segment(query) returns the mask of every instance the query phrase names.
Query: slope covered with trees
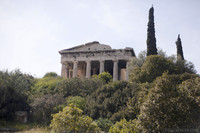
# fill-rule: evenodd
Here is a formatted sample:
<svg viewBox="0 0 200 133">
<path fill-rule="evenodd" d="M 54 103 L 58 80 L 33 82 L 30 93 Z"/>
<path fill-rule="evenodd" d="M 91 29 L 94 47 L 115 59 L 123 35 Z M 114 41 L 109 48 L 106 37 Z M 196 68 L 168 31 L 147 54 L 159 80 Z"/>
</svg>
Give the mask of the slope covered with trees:
<svg viewBox="0 0 200 133">
<path fill-rule="evenodd" d="M 80 132 L 98 131 L 100 130 L 112 132 L 121 132 L 125 131 L 134 132 L 159 132 L 186 129 L 191 129 L 198 130 L 200 107 L 199 96 L 200 98 L 200 79 L 199 75 L 195 74 L 194 67 L 189 67 L 186 62 L 179 66 L 176 60 L 163 54 L 147 56 L 147 58 L 143 52 L 137 59 L 133 59 L 130 68 L 130 81 L 117 81 L 113 82 L 109 73 L 103 73 L 90 79 L 80 79 L 76 78 L 70 79 L 64 79 L 53 73 L 47 73 L 43 78 L 37 79 L 30 75 L 21 73 L 19 70 L 11 72 L 5 72 L 1 71 L 0 76 L 1 99 L 0 108 L 0 119 L 15 120 L 15 111 L 21 110 L 31 112 L 29 115 L 29 121 L 48 126 L 51 124 L 52 130 L 59 131 L 71 131 Z M 69 121 L 64 121 L 70 118 L 75 120 L 75 125 Z M 72 124 L 72 126 L 66 127 L 66 123 L 68 125 Z"/>
<path fill-rule="evenodd" d="M 106 72 L 94 76 L 90 79 L 81 79 L 77 78 L 65 79 L 52 72 L 45 74 L 43 78 L 35 78 L 28 74 L 24 74 L 18 70 L 10 72 L 6 71 L 0 71 L 0 128 L 5 125 L 2 121 L 9 120 L 13 121 L 16 119 L 15 114 L 16 111 L 28 111 L 28 121 L 41 125 L 49 127 L 49 131 L 60 132 L 71 132 L 75 133 L 82 132 L 97 132 L 101 131 L 113 133 L 119 133 L 123 132 L 138 133 L 142 132 L 146 133 L 171 132 L 199 132 L 200 116 L 200 77 L 196 72 L 192 63 L 185 60 L 183 56 L 182 44 L 179 36 L 176 43 L 177 47 L 177 59 L 173 56 L 168 56 L 161 50 L 157 51 L 156 44 L 154 21 L 154 10 L 152 6 L 149 11 L 149 18 L 147 38 L 147 52 L 143 51 L 138 55 L 138 58 L 134 57 L 131 62 L 129 68 L 129 81 L 112 81 L 112 76 Z"/>
</svg>

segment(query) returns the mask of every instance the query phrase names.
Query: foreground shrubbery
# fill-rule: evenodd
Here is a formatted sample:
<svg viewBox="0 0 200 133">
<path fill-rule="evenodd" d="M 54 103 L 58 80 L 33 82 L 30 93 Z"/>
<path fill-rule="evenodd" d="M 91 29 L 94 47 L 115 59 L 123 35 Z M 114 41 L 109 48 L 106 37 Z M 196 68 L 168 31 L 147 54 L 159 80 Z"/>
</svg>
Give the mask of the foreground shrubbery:
<svg viewBox="0 0 200 133">
<path fill-rule="evenodd" d="M 49 124 L 51 119 L 52 119 L 51 114 L 56 113 L 61 110 L 70 103 L 78 104 L 77 105 L 78 107 L 84 110 L 85 105 L 85 98 L 89 95 L 99 87 L 103 85 L 103 83 L 99 78 L 91 79 L 80 79 L 76 78 L 70 79 L 65 80 L 55 74 L 51 73 L 50 74 L 46 74 L 43 78 L 37 80 L 37 82 L 32 86 L 30 95 L 29 96 L 29 100 L 33 113 L 33 121 L 44 124 Z M 84 102 L 82 105 L 80 102 Z"/>
<path fill-rule="evenodd" d="M 199 75 L 196 75 L 193 66 L 185 61 L 180 62 L 172 60 L 171 58 L 156 55 L 147 57 L 141 56 L 141 59 L 134 59 L 130 72 L 130 81 L 117 81 L 113 82 L 111 75 L 107 73 L 103 73 L 90 79 L 81 79 L 77 78 L 67 79 L 60 78 L 56 73 L 47 73 L 42 79 L 36 79 L 30 75 L 22 73 L 18 70 L 11 72 L 4 72 L 0 71 L 0 119 L 5 119 L 13 120 L 15 119 L 14 115 L 15 111 L 21 110 L 32 111 L 32 119 L 28 119 L 38 124 L 42 124 L 47 126 L 51 123 L 52 130 L 59 132 L 63 132 L 67 131 L 74 132 L 95 132 L 100 130 L 108 132 L 154 132 L 173 131 L 181 129 L 191 129 L 198 130 L 200 122 L 199 114 L 200 112 L 200 80 Z"/>
<path fill-rule="evenodd" d="M 183 85 L 187 83 L 187 84 L 191 84 L 193 82 L 198 80 L 199 84 L 200 82 L 199 77 L 196 78 L 192 80 L 190 79 L 183 82 L 179 84 L 178 85 L 177 80 L 174 76 L 166 75 L 161 76 L 163 77 L 158 78 L 155 82 L 155 86 L 149 90 L 149 94 L 147 96 L 146 100 L 141 104 L 140 109 L 140 113 L 138 117 L 139 129 L 143 132 L 163 132 L 164 129 L 185 129 L 183 128 L 192 129 L 197 129 L 199 125 L 200 119 L 199 112 L 200 114 L 200 106 L 199 102 L 194 99 L 197 99 L 198 95 L 194 90 L 198 90 L 196 85 L 194 84 L 190 89 L 192 93 L 192 95 L 188 93 L 188 89 L 183 89 Z"/>
<path fill-rule="evenodd" d="M 91 132 L 95 133 L 95 132 L 99 131 L 99 129 L 96 123 L 90 117 L 83 115 L 82 114 L 83 111 L 80 109 L 76 107 L 72 104 L 62 109 L 64 110 L 59 112 L 59 113 L 51 115 L 53 116 L 50 127 L 52 127 L 53 130 L 57 132 L 72 132 L 76 133 L 78 132 L 82 133 Z"/>
<path fill-rule="evenodd" d="M 50 128 L 48 127 L 38 125 L 38 123 L 23 123 L 16 121 L 12 121 L 0 120 L 0 132 L 2 133 L 7 132 L 5 133 L 9 132 L 13 132 L 28 133 L 48 133 L 50 132 Z"/>
</svg>

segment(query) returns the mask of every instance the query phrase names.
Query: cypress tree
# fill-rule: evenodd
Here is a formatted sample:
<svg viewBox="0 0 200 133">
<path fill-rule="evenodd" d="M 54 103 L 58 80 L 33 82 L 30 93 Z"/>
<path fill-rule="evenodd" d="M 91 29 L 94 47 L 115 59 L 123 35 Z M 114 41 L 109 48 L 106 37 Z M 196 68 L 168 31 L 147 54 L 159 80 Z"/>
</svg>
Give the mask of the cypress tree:
<svg viewBox="0 0 200 133">
<path fill-rule="evenodd" d="M 183 52 L 182 47 L 182 43 L 180 37 L 180 35 L 178 35 L 178 38 L 176 42 L 177 52 L 177 60 L 182 59 L 180 60 L 184 60 Z"/>
<path fill-rule="evenodd" d="M 147 33 L 147 42 L 146 40 L 147 46 L 147 56 L 150 55 L 157 55 L 156 41 L 155 34 L 154 19 L 154 10 L 153 6 L 152 6 L 149 11 L 149 19 Z"/>
</svg>

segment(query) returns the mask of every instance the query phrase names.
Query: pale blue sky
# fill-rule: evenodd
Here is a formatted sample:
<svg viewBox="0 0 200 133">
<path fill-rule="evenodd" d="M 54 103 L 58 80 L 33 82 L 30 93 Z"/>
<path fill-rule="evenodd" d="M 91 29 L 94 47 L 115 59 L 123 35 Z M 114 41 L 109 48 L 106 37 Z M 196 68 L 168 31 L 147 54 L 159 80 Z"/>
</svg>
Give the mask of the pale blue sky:
<svg viewBox="0 0 200 133">
<path fill-rule="evenodd" d="M 200 55 L 200 0 L 125 0 L 0 0 L 0 70 L 4 70 L 8 69 L 10 71 L 18 68 L 23 72 L 31 74 L 37 77 L 41 77 L 47 72 L 55 72 L 60 75 L 61 68 L 59 50 L 69 48 L 78 45 L 93 41 L 99 41 L 100 43 L 107 44 L 116 49 L 128 47 L 132 47 L 137 55 L 141 51 L 146 49 L 146 43 L 148 16 L 149 8 L 154 4 L 154 10 L 157 46 L 167 53 L 167 55 L 176 54 L 176 47 L 175 42 L 179 33 L 181 36 L 184 55 L 186 60 L 193 62 L 198 73 L 200 73 L 200 63 L 199 59 Z"/>
</svg>

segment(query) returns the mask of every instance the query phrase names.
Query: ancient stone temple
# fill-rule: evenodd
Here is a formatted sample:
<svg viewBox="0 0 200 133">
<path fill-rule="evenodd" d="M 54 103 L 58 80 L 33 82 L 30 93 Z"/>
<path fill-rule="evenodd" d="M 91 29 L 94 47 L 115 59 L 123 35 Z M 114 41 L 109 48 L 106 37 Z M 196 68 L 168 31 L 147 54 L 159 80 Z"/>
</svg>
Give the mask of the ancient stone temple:
<svg viewBox="0 0 200 133">
<path fill-rule="evenodd" d="M 94 41 L 86 44 L 77 46 L 72 48 L 66 49 L 59 51 L 61 55 L 61 63 L 62 65 L 61 76 L 67 78 L 77 77 L 82 78 L 89 78 L 93 75 L 97 75 L 103 72 L 109 72 L 113 77 L 113 81 L 120 80 L 128 80 L 128 68 L 129 62 L 131 57 L 135 56 L 135 54 L 132 48 L 118 49 L 112 49 L 109 45 L 101 44 L 98 42 Z"/>
</svg>

